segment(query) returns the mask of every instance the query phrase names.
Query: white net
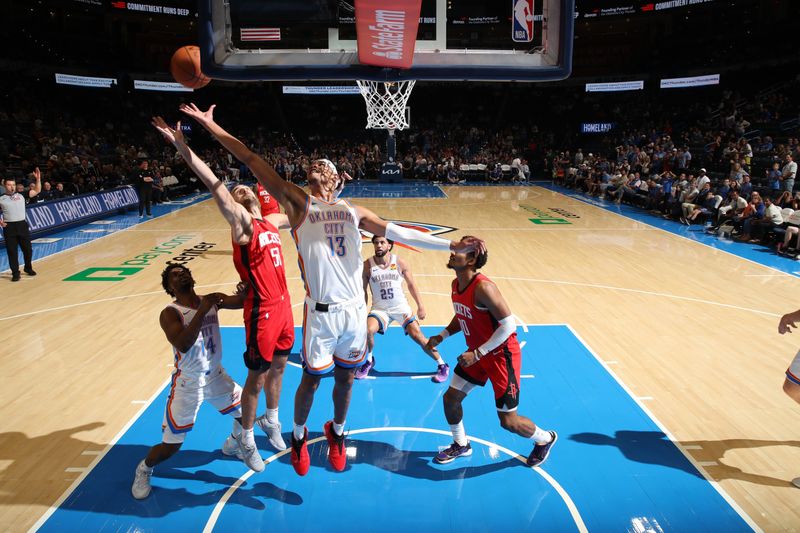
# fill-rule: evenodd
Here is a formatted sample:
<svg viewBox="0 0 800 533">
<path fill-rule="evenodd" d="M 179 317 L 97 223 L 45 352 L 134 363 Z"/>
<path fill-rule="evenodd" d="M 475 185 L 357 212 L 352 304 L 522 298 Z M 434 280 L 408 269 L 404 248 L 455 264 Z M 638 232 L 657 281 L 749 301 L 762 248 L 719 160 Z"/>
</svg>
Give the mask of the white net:
<svg viewBox="0 0 800 533">
<path fill-rule="evenodd" d="M 406 106 L 416 80 L 411 80 L 395 82 L 380 82 L 361 80 L 357 80 L 360 91 L 366 103 L 367 111 L 367 129 L 377 129 L 402 130 L 409 127 L 406 115 Z"/>
</svg>

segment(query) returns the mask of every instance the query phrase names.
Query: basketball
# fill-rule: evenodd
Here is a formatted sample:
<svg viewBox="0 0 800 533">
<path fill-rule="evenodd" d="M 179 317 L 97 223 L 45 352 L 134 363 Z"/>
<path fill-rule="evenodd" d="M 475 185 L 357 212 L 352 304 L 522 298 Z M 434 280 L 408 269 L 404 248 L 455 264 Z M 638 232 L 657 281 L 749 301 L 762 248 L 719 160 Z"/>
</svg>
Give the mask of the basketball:
<svg viewBox="0 0 800 533">
<path fill-rule="evenodd" d="M 175 80 L 179 83 L 188 88 L 197 89 L 204 87 L 210 82 L 210 79 L 202 73 L 201 68 L 200 52 L 197 46 L 190 45 L 179 48 L 172 56 L 170 63 L 170 70 Z"/>
</svg>

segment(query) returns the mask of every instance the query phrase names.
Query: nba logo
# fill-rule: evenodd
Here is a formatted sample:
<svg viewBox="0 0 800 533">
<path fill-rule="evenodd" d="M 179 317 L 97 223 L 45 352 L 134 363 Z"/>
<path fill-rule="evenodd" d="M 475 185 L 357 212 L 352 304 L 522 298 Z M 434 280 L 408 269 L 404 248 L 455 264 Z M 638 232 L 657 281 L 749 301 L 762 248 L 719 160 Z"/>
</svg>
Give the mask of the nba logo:
<svg viewBox="0 0 800 533">
<path fill-rule="evenodd" d="M 531 42 L 533 38 L 533 0 L 512 0 L 513 12 L 512 38 L 514 42 Z"/>
</svg>

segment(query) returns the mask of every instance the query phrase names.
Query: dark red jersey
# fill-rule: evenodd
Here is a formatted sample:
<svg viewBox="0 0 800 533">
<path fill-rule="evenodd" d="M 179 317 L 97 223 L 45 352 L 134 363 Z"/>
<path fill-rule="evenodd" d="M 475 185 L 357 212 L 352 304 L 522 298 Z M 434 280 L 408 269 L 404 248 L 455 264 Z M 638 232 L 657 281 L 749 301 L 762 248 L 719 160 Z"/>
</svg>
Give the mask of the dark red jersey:
<svg viewBox="0 0 800 533">
<path fill-rule="evenodd" d="M 253 233 L 250 242 L 244 246 L 233 242 L 233 256 L 236 269 L 243 281 L 249 282 L 251 289 L 248 294 L 248 301 L 256 300 L 260 303 L 267 303 L 279 299 L 287 293 L 285 267 L 280 236 L 277 228 L 266 220 L 260 220 L 253 218 Z"/>
<path fill-rule="evenodd" d="M 257 186 L 257 194 L 260 205 L 261 215 L 265 217 L 270 214 L 275 213 L 280 213 L 280 208 L 276 199 L 264 188 L 259 183 Z"/>
<path fill-rule="evenodd" d="M 487 341 L 498 327 L 498 322 L 491 314 L 488 309 L 477 307 L 475 300 L 475 290 L 481 282 L 493 283 L 487 277 L 479 273 L 474 277 L 470 283 L 463 291 L 459 292 L 457 279 L 452 282 L 452 299 L 454 310 L 467 344 L 469 350 L 475 350 Z M 516 333 L 512 333 L 506 341 L 491 353 L 500 350 L 507 345 L 512 349 L 519 349 Z"/>
</svg>

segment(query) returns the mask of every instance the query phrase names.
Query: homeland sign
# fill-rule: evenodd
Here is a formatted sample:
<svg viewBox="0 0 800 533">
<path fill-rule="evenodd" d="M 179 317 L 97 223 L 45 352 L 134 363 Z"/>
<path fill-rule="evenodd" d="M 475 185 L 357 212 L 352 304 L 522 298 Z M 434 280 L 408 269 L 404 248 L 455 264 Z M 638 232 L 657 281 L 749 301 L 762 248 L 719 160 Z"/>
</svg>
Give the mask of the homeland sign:
<svg viewBox="0 0 800 533">
<path fill-rule="evenodd" d="M 34 236 L 49 233 L 69 226 L 76 225 L 111 214 L 138 205 L 138 195 L 130 185 L 106 191 L 31 205 L 26 208 L 26 216 L 31 232 Z"/>
</svg>

